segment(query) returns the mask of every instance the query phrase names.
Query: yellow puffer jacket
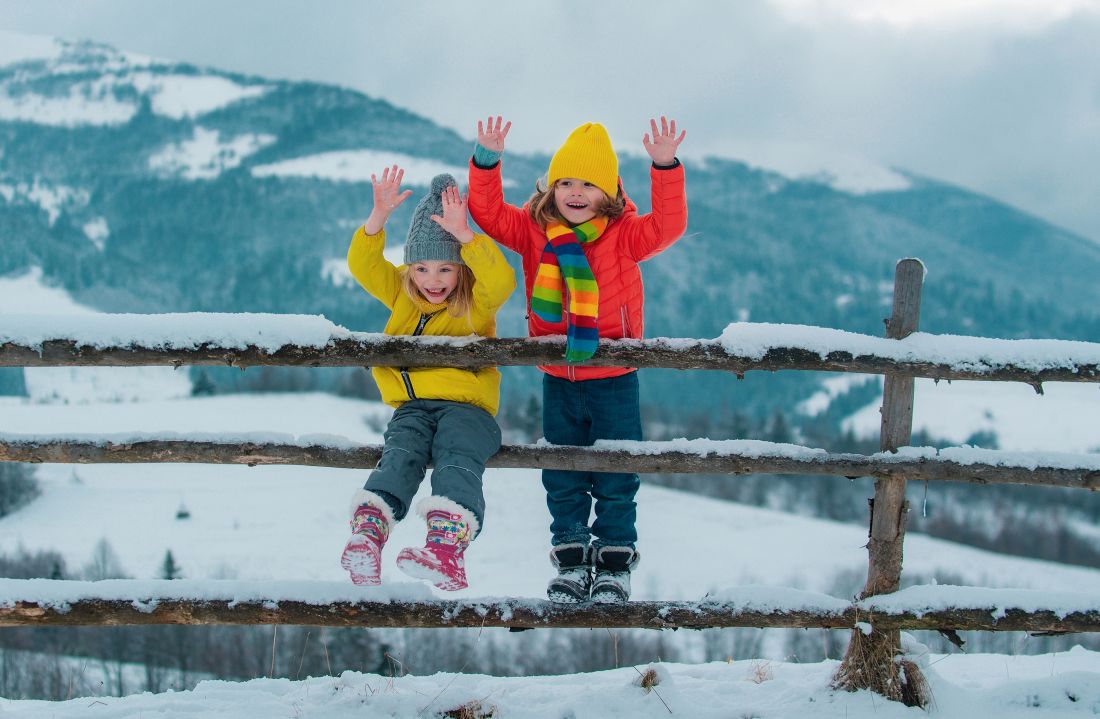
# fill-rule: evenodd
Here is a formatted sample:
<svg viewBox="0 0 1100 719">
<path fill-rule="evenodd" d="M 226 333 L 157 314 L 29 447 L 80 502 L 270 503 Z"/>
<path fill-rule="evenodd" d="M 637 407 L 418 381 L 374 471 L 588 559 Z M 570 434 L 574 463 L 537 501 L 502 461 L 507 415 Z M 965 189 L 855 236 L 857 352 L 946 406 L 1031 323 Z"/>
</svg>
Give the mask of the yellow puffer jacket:
<svg viewBox="0 0 1100 719">
<path fill-rule="evenodd" d="M 401 278 L 406 266 L 396 267 L 384 258 L 385 231 L 368 236 L 360 225 L 353 237 L 348 253 L 348 265 L 352 274 L 362 287 L 392 311 L 383 332 L 388 335 L 412 335 L 423 315 L 433 315 L 420 334 L 434 336 L 470 336 L 494 337 L 496 333 L 495 315 L 514 290 L 516 284 L 514 272 L 493 240 L 485 235 L 475 234 L 475 239 L 461 248 L 461 256 L 474 275 L 473 301 L 469 317 L 453 317 L 446 310 L 447 304 L 432 304 L 422 297 L 412 298 L 403 290 Z M 499 405 L 500 371 L 493 366 L 476 370 L 449 368 L 409 368 L 407 374 L 415 398 L 457 401 L 479 406 L 495 416 Z M 372 367 L 372 373 L 385 403 L 395 408 L 412 398 L 400 370 L 393 367 Z"/>
</svg>

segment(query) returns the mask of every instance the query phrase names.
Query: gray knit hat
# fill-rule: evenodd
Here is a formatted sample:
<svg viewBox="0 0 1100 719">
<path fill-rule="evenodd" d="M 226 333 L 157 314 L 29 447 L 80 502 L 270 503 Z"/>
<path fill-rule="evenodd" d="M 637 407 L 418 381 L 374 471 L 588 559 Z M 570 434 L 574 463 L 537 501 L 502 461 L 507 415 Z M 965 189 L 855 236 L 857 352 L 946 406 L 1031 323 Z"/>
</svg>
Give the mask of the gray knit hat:
<svg viewBox="0 0 1100 719">
<path fill-rule="evenodd" d="M 433 177 L 428 194 L 420 200 L 414 210 L 404 250 L 404 264 L 411 264 L 417 262 L 434 260 L 458 264 L 464 264 L 460 253 L 461 245 L 455 237 L 430 218 L 434 214 L 442 217 L 443 213 L 441 194 L 447 187 L 457 187 L 457 181 L 449 174 L 441 174 Z"/>
</svg>

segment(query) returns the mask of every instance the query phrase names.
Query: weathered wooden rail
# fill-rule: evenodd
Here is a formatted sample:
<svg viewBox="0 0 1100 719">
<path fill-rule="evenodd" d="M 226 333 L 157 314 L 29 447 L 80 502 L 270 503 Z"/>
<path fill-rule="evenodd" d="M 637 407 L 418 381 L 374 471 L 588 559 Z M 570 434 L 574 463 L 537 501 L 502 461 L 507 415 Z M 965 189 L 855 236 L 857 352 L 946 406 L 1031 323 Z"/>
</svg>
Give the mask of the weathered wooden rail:
<svg viewBox="0 0 1100 719">
<path fill-rule="evenodd" d="M 931 610 L 884 611 L 856 604 L 834 609 L 791 604 L 767 609 L 717 601 L 631 601 L 619 606 L 557 605 L 545 600 L 520 599 L 484 600 L 337 600 L 321 605 L 299 600 L 254 600 L 182 598 L 170 596 L 154 599 L 140 598 L 145 582 L 132 582 L 136 599 L 75 598 L 60 605 L 36 600 L 5 600 L 0 603 L 0 627 L 31 627 L 134 626 L 138 624 L 294 624 L 317 627 L 418 628 L 596 629 L 721 629 L 738 627 L 804 629 L 860 629 L 860 623 L 878 630 L 955 630 L 1051 632 L 1100 632 L 1100 608 L 1064 613 L 997 605 Z M 9 597 L 20 590 L 8 587 Z"/>
<path fill-rule="evenodd" d="M 791 457 L 782 453 L 784 445 L 773 445 L 775 454 L 763 453 L 761 447 L 773 443 L 751 442 L 753 449 L 741 449 L 738 442 L 712 442 L 718 450 L 680 451 L 681 442 L 633 443 L 638 451 L 597 447 L 534 445 L 505 445 L 487 462 L 489 468 L 538 468 L 602 472 L 681 473 L 732 475 L 761 474 L 820 475 L 846 477 L 904 477 L 910 480 L 964 482 L 978 484 L 1008 484 L 1100 490 L 1100 457 L 1091 465 L 1076 468 L 1019 466 L 951 460 L 950 453 L 925 455 L 830 453 L 819 451 Z M 121 441 L 28 437 L 0 434 L 0 461 L 32 463 L 119 464 L 142 463 L 178 463 L 258 465 L 292 465 L 365 470 L 374 467 L 381 456 L 382 444 L 351 448 L 259 442 L 253 443 L 155 439 Z"/>
<path fill-rule="evenodd" d="M 1000 461 L 907 449 L 911 434 L 914 378 L 1025 382 L 1041 392 L 1043 382 L 1100 382 L 1100 345 L 1077 342 L 952 338 L 951 346 L 967 355 L 949 361 L 933 350 L 938 338 L 917 332 L 924 269 L 918 260 L 902 260 L 897 267 L 893 310 L 884 339 L 807 327 L 813 341 L 766 345 L 733 335 L 717 340 L 652 339 L 605 342 L 587 365 L 719 370 L 742 376 L 751 371 L 807 370 L 885 375 L 880 453 L 868 456 L 761 443 L 721 442 L 695 446 L 617 443 L 593 447 L 505 446 L 488 466 L 734 475 L 763 473 L 876 478 L 870 525 L 868 579 L 858 600 L 808 607 L 800 603 L 764 609 L 727 602 L 631 602 L 623 606 L 558 606 L 532 600 L 458 601 L 339 600 L 317 605 L 286 597 L 278 601 L 140 596 L 141 584 L 129 598 L 80 596 L 60 602 L 38 598 L 30 585 L 0 585 L 0 625 L 287 623 L 375 627 L 636 627 L 665 629 L 745 626 L 850 628 L 854 634 L 835 682 L 844 688 L 870 688 L 890 698 L 910 697 L 902 687 L 918 670 L 898 664 L 900 629 L 1066 632 L 1100 632 L 1100 599 L 1067 612 L 1011 605 L 1011 601 L 977 602 L 964 596 L 952 607 L 883 609 L 878 600 L 899 595 L 906 516 L 905 486 L 908 479 L 1066 487 L 1093 491 L 1100 488 L 1100 462 L 1082 456 L 1080 466 L 1039 466 Z M 465 367 L 562 364 L 562 341 L 511 339 L 447 340 L 347 333 L 310 344 L 220 346 L 212 341 L 193 341 L 187 346 L 145 341 L 140 332 L 118 344 L 49 336 L 32 340 L 7 338 L 0 326 L 0 366 L 54 366 L 223 365 Z M 151 438 L 104 439 L 0 435 L 0 461 L 73 463 L 190 462 L 257 465 L 282 464 L 358 468 L 374 466 L 382 448 L 311 446 L 260 441 L 212 442 Z M 1061 360 L 1046 363 L 1054 346 Z M 1011 361 L 997 350 L 1012 346 Z"/>
<path fill-rule="evenodd" d="M 456 343 L 413 337 L 393 337 L 363 334 L 357 338 L 333 339 L 321 346 L 288 345 L 274 350 L 251 344 L 240 348 L 203 344 L 197 347 L 144 346 L 139 339 L 122 346 L 99 346 L 62 339 L 48 339 L 34 346 L 12 342 L 0 342 L 0 367 L 115 366 L 229 366 L 243 368 L 264 366 L 334 367 L 347 366 L 381 366 L 478 368 L 488 366 L 529 366 L 562 364 L 564 343 L 553 339 L 486 338 Z M 596 356 L 578 365 L 725 371 L 741 376 L 748 372 L 795 370 L 907 376 L 940 380 L 1015 381 L 1038 387 L 1045 382 L 1100 382 L 1100 361 L 1067 362 L 1064 366 L 1036 369 L 1028 363 L 1000 362 L 976 355 L 966 366 L 940 361 L 836 349 L 825 351 L 795 346 L 769 348 L 760 356 L 730 352 L 719 340 L 652 339 L 603 341 Z M 837 331 L 836 340 L 842 344 L 846 337 L 863 340 L 876 339 Z M 996 344 L 1012 341 L 988 340 Z"/>
</svg>

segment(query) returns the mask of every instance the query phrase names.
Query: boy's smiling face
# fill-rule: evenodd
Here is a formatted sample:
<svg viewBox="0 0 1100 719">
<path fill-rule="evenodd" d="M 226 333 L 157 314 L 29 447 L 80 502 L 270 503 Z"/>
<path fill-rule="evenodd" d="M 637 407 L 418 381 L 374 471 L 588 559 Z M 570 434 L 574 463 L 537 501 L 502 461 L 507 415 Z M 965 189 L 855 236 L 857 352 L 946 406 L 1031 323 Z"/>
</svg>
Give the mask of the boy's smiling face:
<svg viewBox="0 0 1100 719">
<path fill-rule="evenodd" d="M 458 280 L 458 266 L 452 263 L 435 260 L 427 260 L 414 263 L 408 268 L 412 275 L 413 282 L 423 297 L 433 304 L 441 304 L 447 299 L 457 286 Z"/>
<path fill-rule="evenodd" d="M 569 224 L 574 226 L 593 219 L 597 214 L 596 210 L 605 204 L 607 197 L 603 190 L 590 183 L 577 178 L 561 178 L 555 182 L 553 190 L 556 209 Z"/>
</svg>

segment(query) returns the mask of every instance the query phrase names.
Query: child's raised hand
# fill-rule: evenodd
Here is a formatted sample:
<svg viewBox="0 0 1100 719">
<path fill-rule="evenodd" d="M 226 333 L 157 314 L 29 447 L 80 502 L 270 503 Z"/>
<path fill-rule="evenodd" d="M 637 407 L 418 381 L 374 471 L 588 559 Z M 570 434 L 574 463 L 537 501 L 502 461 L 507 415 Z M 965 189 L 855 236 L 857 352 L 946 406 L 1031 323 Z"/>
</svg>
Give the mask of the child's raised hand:
<svg viewBox="0 0 1100 719">
<path fill-rule="evenodd" d="M 430 218 L 448 232 L 456 237 L 461 244 L 465 245 L 474 239 L 474 233 L 469 229 L 467 217 L 467 198 L 460 193 L 457 187 L 451 186 L 442 191 L 441 196 L 443 211 L 443 216 L 432 214 Z"/>
<path fill-rule="evenodd" d="M 390 168 L 384 168 L 381 180 L 372 173 L 371 178 L 373 189 L 374 206 L 368 219 L 364 224 L 364 231 L 369 235 L 377 234 L 382 229 L 390 214 L 412 194 L 412 189 L 400 192 L 400 185 L 405 171 L 395 164 Z"/>
<path fill-rule="evenodd" d="M 651 119 L 652 141 L 650 133 L 646 133 L 643 139 L 643 144 L 655 165 L 666 166 L 674 164 L 678 147 L 686 135 L 686 131 L 682 131 L 678 138 L 676 134 L 676 120 L 669 121 L 661 115 L 661 126 L 659 130 L 655 120 Z"/>
<path fill-rule="evenodd" d="M 400 192 L 400 185 L 403 179 L 404 170 L 395 164 L 390 168 L 384 168 L 381 181 L 373 173 L 371 176 L 375 207 L 384 209 L 390 212 L 407 199 L 413 193 L 411 189 Z"/>
<path fill-rule="evenodd" d="M 498 115 L 495 119 L 490 115 L 486 123 L 478 120 L 478 131 L 477 142 L 487 149 L 498 153 L 503 152 L 506 137 L 511 127 L 511 122 L 509 121 L 502 126 L 503 118 Z"/>
</svg>

